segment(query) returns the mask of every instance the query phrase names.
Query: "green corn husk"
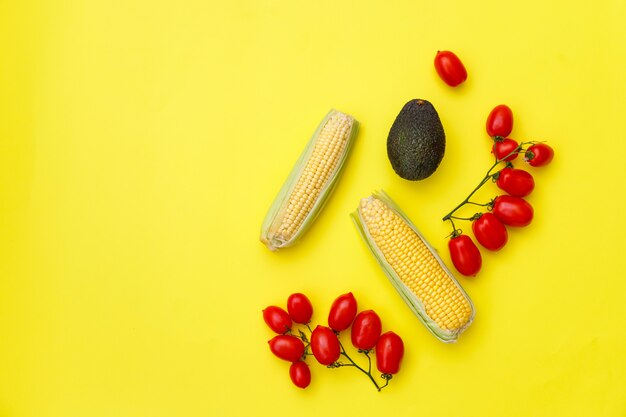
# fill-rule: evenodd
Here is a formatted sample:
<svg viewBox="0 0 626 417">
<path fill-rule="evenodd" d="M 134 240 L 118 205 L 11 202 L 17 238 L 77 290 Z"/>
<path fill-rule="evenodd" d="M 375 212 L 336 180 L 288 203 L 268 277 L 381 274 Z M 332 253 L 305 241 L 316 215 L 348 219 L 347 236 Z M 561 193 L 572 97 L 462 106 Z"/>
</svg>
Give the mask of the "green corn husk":
<svg viewBox="0 0 626 417">
<path fill-rule="evenodd" d="M 304 234 L 309 228 L 317 217 L 335 188 L 342 173 L 348 156 L 355 140 L 359 124 L 353 117 L 332 108 L 320 123 L 310 139 L 268 211 L 262 225 L 260 240 L 272 251 L 294 245 Z M 308 162 L 312 155 L 321 132 L 332 117 L 345 117 L 350 125 L 345 145 L 334 168 L 325 182 L 323 183 L 312 207 L 295 232 L 285 239 L 279 232 L 279 228 L 284 220 L 285 213 L 291 196 Z"/>
<path fill-rule="evenodd" d="M 406 222 L 409 227 L 416 233 L 433 255 L 442 268 L 461 292 L 469 304 L 471 309 L 471 314 L 468 321 L 461 327 L 452 331 L 442 328 L 431 318 L 427 314 L 424 305 L 417 295 L 406 285 L 402 281 L 391 265 L 390 265 L 370 234 L 366 224 L 361 214 L 359 207 L 351 216 L 361 236 L 380 265 L 388 278 L 402 298 L 413 312 L 435 337 L 446 343 L 455 342 L 460 334 L 472 323 L 475 315 L 474 307 L 469 297 L 444 263 L 436 251 L 428 242 L 410 220 L 390 197 L 382 191 L 378 191 L 368 198 L 375 198 L 380 200 L 385 204 L 402 219 Z"/>
</svg>

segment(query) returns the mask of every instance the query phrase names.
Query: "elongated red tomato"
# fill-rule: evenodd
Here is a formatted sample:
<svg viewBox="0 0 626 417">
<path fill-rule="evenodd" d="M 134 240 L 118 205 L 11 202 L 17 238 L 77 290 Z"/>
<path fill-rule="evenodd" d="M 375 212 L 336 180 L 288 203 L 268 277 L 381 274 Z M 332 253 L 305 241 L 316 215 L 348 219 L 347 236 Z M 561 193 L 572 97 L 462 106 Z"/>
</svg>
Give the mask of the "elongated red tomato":
<svg viewBox="0 0 626 417">
<path fill-rule="evenodd" d="M 473 221 L 472 228 L 474 234 L 478 242 L 487 249 L 494 251 L 500 250 L 506 243 L 508 239 L 508 233 L 503 223 L 492 213 L 483 213 L 478 219 Z"/>
<path fill-rule="evenodd" d="M 554 153 L 553 149 L 549 146 L 542 143 L 530 145 L 525 154 L 525 161 L 534 167 L 541 167 L 546 165 L 550 163 L 554 157 Z"/>
<path fill-rule="evenodd" d="M 475 276 L 480 270 L 482 263 L 482 258 L 479 250 L 471 238 L 467 235 L 461 234 L 461 235 L 451 238 L 448 244 L 452 262 L 457 270 L 462 274 L 466 276 Z"/>
<path fill-rule="evenodd" d="M 279 307 L 275 306 L 270 306 L 263 310 L 263 316 L 264 320 L 269 327 L 275 332 L 279 334 L 282 334 L 289 330 L 292 326 L 292 321 L 289 315 L 286 311 Z"/>
<path fill-rule="evenodd" d="M 500 195 L 494 200 L 493 213 L 501 222 L 507 225 L 515 227 L 523 227 L 529 225 L 533 219 L 534 211 L 531 205 L 525 200 L 521 198 L 507 195 Z"/>
<path fill-rule="evenodd" d="M 320 364 L 327 366 L 335 362 L 339 359 L 341 353 L 339 341 L 336 334 L 329 328 L 324 326 L 318 325 L 313 331 L 311 335 L 311 340 L 310 344 L 313 355 Z"/>
<path fill-rule="evenodd" d="M 287 309 L 289 314 L 295 323 L 305 324 L 310 322 L 313 312 L 313 308 L 311 303 L 309 299 L 304 294 L 300 293 L 294 293 L 289 296 L 287 302 Z"/>
<path fill-rule="evenodd" d="M 372 310 L 366 310 L 359 313 L 356 317 L 352 325 L 351 332 L 351 340 L 353 345 L 358 349 L 366 351 L 374 348 L 381 334 L 382 326 L 379 316 Z"/>
<path fill-rule="evenodd" d="M 434 62 L 435 68 L 438 74 L 443 81 L 450 86 L 454 87 L 464 82 L 467 78 L 467 72 L 463 64 L 456 54 L 450 51 L 438 51 L 435 57 Z"/>
<path fill-rule="evenodd" d="M 486 129 L 489 136 L 493 137 L 497 136 L 504 137 L 508 136 L 512 132 L 513 126 L 513 115 L 512 111 L 508 106 L 501 104 L 493 108 L 489 114 L 486 123 Z"/>
<path fill-rule="evenodd" d="M 310 369 L 304 361 L 300 360 L 299 361 L 292 363 L 289 370 L 290 378 L 294 384 L 298 387 L 303 389 L 308 387 L 311 381 L 311 373 Z"/>
<path fill-rule="evenodd" d="M 392 375 L 398 373 L 404 354 L 404 345 L 402 340 L 398 335 L 391 331 L 389 331 L 381 335 L 376 345 L 376 362 L 377 368 L 382 374 Z"/>
<path fill-rule="evenodd" d="M 492 152 L 498 160 L 511 161 L 518 157 L 518 153 L 514 151 L 516 151 L 519 147 L 518 143 L 514 140 L 509 138 L 495 140 L 494 144 L 492 148 Z"/>
<path fill-rule="evenodd" d="M 289 335 L 277 335 L 268 342 L 272 353 L 279 358 L 291 362 L 295 362 L 301 359 L 304 354 L 305 348 L 304 343 L 299 338 Z"/>
<path fill-rule="evenodd" d="M 328 319 L 328 323 L 331 328 L 336 331 L 341 331 L 347 329 L 351 324 L 357 313 L 357 303 L 355 298 L 351 292 L 350 293 L 344 294 L 335 299 L 331 307 Z"/>
<path fill-rule="evenodd" d="M 535 183 L 532 175 L 526 171 L 509 167 L 506 167 L 499 172 L 496 183 L 499 188 L 511 195 L 517 197 L 524 197 L 528 195 L 533 191 Z"/>
</svg>

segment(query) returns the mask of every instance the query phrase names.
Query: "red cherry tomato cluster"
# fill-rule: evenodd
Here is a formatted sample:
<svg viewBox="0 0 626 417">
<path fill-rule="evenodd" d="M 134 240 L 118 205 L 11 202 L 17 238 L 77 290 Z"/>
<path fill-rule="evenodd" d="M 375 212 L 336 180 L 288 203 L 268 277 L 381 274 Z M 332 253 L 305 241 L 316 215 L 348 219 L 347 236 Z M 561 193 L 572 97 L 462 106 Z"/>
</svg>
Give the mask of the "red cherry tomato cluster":
<svg viewBox="0 0 626 417">
<path fill-rule="evenodd" d="M 404 353 L 404 345 L 401 338 L 391 330 L 382 334 L 382 323 L 380 318 L 372 309 L 358 312 L 356 299 L 352 293 L 342 294 L 333 301 L 328 317 L 328 326 L 318 325 L 312 331 L 310 324 L 313 311 L 311 302 L 304 294 L 296 293 L 289 296 L 287 303 L 287 311 L 277 306 L 270 306 L 263 310 L 263 319 L 272 331 L 278 334 L 269 341 L 270 351 L 277 357 L 291 363 L 289 374 L 292 381 L 298 388 L 305 388 L 311 383 L 311 371 L 305 360 L 308 355 L 314 356 L 318 363 L 330 368 L 336 368 L 344 366 L 351 366 L 366 374 L 379 391 L 386 386 L 394 374 L 398 373 Z M 367 357 L 367 367 L 360 366 L 349 356 L 340 341 L 340 332 L 350 328 L 351 344 Z M 372 375 L 372 363 L 369 353 L 375 351 L 377 369 L 385 383 L 381 386 Z M 349 363 L 341 363 L 340 357 L 345 358 Z M 306 333 L 307 329 L 310 334 L 310 340 Z"/>
<path fill-rule="evenodd" d="M 484 178 L 465 200 L 443 218 L 451 222 L 453 229 L 449 243 L 449 249 L 452 262 L 459 273 L 468 276 L 474 276 L 480 271 L 482 264 L 482 257 L 479 249 L 471 237 L 456 228 L 454 220 L 464 220 L 471 221 L 473 234 L 480 245 L 489 251 L 497 251 L 503 248 L 508 240 L 507 227 L 525 227 L 531 223 L 534 215 L 533 207 L 525 198 L 532 192 L 535 186 L 534 178 L 528 171 L 514 168 L 512 163 L 520 154 L 524 155 L 524 161 L 533 167 L 542 167 L 550 163 L 555 155 L 553 149 L 546 144 L 533 141 L 519 143 L 508 136 L 513 132 L 513 113 L 508 106 L 502 104 L 493 108 L 487 117 L 486 126 L 487 133 L 493 140 L 491 151 L 495 158 L 494 163 Z M 490 202 L 482 204 L 471 200 L 473 195 L 491 179 L 505 194 L 496 196 Z M 476 213 L 470 217 L 463 217 L 456 215 L 457 211 L 466 205 L 483 206 L 489 211 L 482 213 Z"/>
<path fill-rule="evenodd" d="M 269 340 L 269 346 L 272 353 L 279 358 L 292 363 L 289 370 L 289 374 L 292 381 L 298 388 L 305 388 L 310 384 L 311 378 L 311 373 L 309 368 L 304 360 L 306 351 L 306 347 L 302 337 L 292 335 L 293 323 L 308 325 L 311 319 L 313 312 L 312 304 L 306 295 L 299 293 L 294 293 L 288 297 L 287 304 L 287 311 L 280 307 L 276 306 L 269 306 L 263 310 L 263 318 L 268 327 L 278 335 Z"/>
</svg>

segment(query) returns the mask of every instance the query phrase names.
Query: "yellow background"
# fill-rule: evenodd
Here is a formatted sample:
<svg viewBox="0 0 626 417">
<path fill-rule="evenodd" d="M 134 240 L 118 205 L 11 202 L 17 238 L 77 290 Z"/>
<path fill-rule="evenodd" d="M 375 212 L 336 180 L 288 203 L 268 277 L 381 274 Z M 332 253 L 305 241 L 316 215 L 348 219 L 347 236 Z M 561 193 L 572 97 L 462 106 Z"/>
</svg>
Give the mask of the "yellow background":
<svg viewBox="0 0 626 417">
<path fill-rule="evenodd" d="M 91 416 L 283 416 L 356 415 L 489 416 L 626 416 L 626 258 L 624 254 L 626 153 L 624 126 L 626 79 L 626 3 L 619 0 L 593 2 L 413 1 L 396 2 L 202 1 L 161 2 L 133 0 L 91 1 L 0 1 L 0 417 Z M 348 215 L 374 189 L 387 190 L 449 263 L 445 239 L 450 227 L 439 220 L 477 183 L 492 160 L 483 123 L 492 106 L 504 102 L 514 110 L 516 139 L 548 140 L 557 152 L 552 165 L 534 170 L 536 189 L 529 199 L 537 214 L 531 227 L 510 231 L 510 243 L 499 253 L 483 253 L 483 269 L 476 279 L 459 278 L 478 309 L 475 322 L 455 345 L 444 345 L 431 336 L 399 298 L 360 239 Z M 376 309 L 386 329 L 402 335 L 407 350 L 402 370 L 386 390 L 378 394 L 364 376 L 351 369 L 328 370 L 310 360 L 314 381 L 306 391 L 291 386 L 287 364 L 273 357 L 265 343 L 272 335 L 262 322 L 261 309 L 270 304 L 284 305 L 287 296 L 296 290 L 307 293 L 315 305 L 314 323 L 324 323 L 330 303 L 339 294 L 352 290 L 362 308 Z M 342 181 L 319 220 L 296 248 L 272 254 L 257 241 L 265 212 L 317 124 L 331 106 L 353 115 L 363 124 Z M 411 98 L 428 98 L 438 110 L 447 134 L 447 153 L 437 173 L 423 182 L 404 182 L 392 172 L 384 150 L 387 132 L 402 105 Z M 432 62 L 437 49 L 452 49 L 464 60 L 470 79 L 458 89 L 448 88 L 436 75 Z M 481 195 L 486 200 L 498 191 L 492 185 Z"/>
</svg>

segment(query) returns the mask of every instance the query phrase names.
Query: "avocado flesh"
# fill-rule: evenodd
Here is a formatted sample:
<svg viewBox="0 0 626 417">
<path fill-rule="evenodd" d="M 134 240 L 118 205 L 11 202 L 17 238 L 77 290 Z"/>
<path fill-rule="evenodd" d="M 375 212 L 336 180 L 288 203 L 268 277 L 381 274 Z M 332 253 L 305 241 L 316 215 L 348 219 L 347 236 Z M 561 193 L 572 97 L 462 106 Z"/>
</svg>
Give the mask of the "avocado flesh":
<svg viewBox="0 0 626 417">
<path fill-rule="evenodd" d="M 406 103 L 396 118 L 389 132 L 387 143 L 387 153 L 393 169 L 400 177 L 409 180 L 422 180 L 433 174 L 439 165 L 445 153 L 445 135 L 442 124 L 437 112 L 431 103 L 422 99 L 414 99 Z"/>
</svg>

